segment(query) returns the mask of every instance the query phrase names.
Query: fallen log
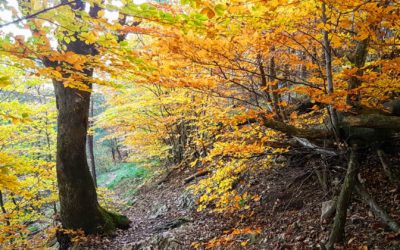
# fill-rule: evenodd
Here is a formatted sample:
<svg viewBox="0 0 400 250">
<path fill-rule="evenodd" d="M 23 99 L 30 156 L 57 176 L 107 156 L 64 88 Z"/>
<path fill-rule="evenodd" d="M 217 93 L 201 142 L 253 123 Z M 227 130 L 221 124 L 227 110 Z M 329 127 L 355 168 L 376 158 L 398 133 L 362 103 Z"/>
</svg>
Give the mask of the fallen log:
<svg viewBox="0 0 400 250">
<path fill-rule="evenodd" d="M 341 123 L 347 126 L 352 127 L 359 127 L 379 129 L 388 129 L 396 131 L 400 131 L 400 116 L 393 116 L 378 114 L 364 114 L 360 115 L 352 116 L 354 115 L 343 117 Z"/>
</svg>

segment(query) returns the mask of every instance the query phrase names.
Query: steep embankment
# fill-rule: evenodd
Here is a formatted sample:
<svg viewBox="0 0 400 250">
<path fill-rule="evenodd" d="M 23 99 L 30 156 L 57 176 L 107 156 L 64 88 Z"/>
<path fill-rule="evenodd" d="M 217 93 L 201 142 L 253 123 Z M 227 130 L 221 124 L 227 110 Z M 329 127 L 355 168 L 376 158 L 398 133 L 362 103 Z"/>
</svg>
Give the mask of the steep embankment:
<svg viewBox="0 0 400 250">
<path fill-rule="evenodd" d="M 206 210 L 197 213 L 194 197 L 186 191 L 188 185 L 195 183 L 197 179 L 188 184 L 184 184 L 184 179 L 195 173 L 196 169 L 175 169 L 167 175 L 161 175 L 152 179 L 139 189 L 132 201 L 133 205 L 125 212 L 133 222 L 131 228 L 126 231 L 118 231 L 115 237 L 103 239 L 101 244 L 91 245 L 99 249 L 191 249 L 196 245 L 201 248 L 213 247 L 217 249 L 318 249 L 319 244 L 326 241 L 332 224 L 320 220 L 322 204 L 330 199 L 331 195 L 324 192 L 316 177 L 314 170 L 326 162 L 310 159 L 302 164 L 298 163 L 293 166 L 276 166 L 270 169 L 258 170 L 251 173 L 244 179 L 249 186 L 243 185 L 247 192 L 260 195 L 260 199 L 251 204 L 250 208 L 232 213 L 216 214 Z M 400 249 L 400 236 L 392 232 L 379 222 L 357 196 L 350 207 L 346 229 L 347 235 L 345 244 L 337 249 Z M 400 222 L 400 198 L 398 190 L 388 182 L 377 159 L 373 156 L 368 156 L 364 162 L 362 174 L 360 176 L 369 186 L 368 190 L 381 206 L 387 210 L 394 219 Z M 324 166 L 331 170 L 327 177 L 338 185 L 345 169 L 345 164 L 334 163 L 335 159 L 330 159 L 332 166 Z M 392 158 L 392 164 L 399 164 L 400 157 L 397 155 Z M 130 190 L 119 190 L 126 192 Z"/>
</svg>

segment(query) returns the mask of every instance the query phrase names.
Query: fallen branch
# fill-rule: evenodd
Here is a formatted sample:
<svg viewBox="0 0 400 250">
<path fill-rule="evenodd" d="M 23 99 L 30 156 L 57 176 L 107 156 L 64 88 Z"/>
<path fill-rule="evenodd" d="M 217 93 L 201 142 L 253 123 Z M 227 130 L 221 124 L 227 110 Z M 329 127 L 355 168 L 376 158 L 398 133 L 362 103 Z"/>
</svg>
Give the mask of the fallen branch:
<svg viewBox="0 0 400 250">
<path fill-rule="evenodd" d="M 371 196 L 359 181 L 356 182 L 355 188 L 356 192 L 360 195 L 363 201 L 368 205 L 375 215 L 375 216 L 379 218 L 381 222 L 388 226 L 392 231 L 396 232 L 400 232 L 400 225 L 395 221 L 387 214 L 385 210 L 383 210 Z"/>
<path fill-rule="evenodd" d="M 207 169 L 202 169 L 204 170 L 201 170 L 190 176 L 184 179 L 184 183 L 186 184 L 194 180 L 195 178 L 204 176 L 210 173 L 211 173 L 211 171 Z"/>
<path fill-rule="evenodd" d="M 337 156 L 338 154 L 334 151 L 325 149 L 318 146 L 312 143 L 308 140 L 304 138 L 301 138 L 294 136 L 293 137 L 298 143 L 307 148 L 312 149 L 315 151 L 319 152 L 319 153 L 328 155 L 333 156 Z"/>
<path fill-rule="evenodd" d="M 174 171 L 178 170 L 183 166 L 184 166 L 183 162 L 181 162 L 181 163 L 176 166 L 174 166 L 171 170 L 170 169 L 167 173 L 160 181 L 158 181 L 157 185 L 160 185 L 169 180 L 170 177 Z"/>
<path fill-rule="evenodd" d="M 391 182 L 398 185 L 398 179 L 387 162 L 386 162 L 385 158 L 386 156 L 383 150 L 379 149 L 377 150 L 377 154 L 379 158 L 384 171 L 387 177 L 389 178 L 390 182 Z"/>
</svg>

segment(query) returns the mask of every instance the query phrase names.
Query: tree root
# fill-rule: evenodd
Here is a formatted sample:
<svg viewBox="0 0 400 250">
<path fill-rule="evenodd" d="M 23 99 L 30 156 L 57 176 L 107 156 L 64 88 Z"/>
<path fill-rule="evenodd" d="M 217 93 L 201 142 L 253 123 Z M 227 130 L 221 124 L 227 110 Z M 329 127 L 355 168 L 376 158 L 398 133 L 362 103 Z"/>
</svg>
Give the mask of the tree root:
<svg viewBox="0 0 400 250">
<path fill-rule="evenodd" d="M 93 233 L 110 234 L 118 228 L 121 229 L 128 229 L 130 226 L 130 221 L 126 216 L 111 212 L 99 206 L 98 207 L 100 217 L 98 226 L 95 231 L 90 232 L 88 233 Z M 72 236 L 64 230 L 62 229 L 56 231 L 56 238 L 60 245 L 59 250 L 66 250 L 70 248 L 71 244 Z M 84 232 L 87 233 L 89 232 Z"/>
<path fill-rule="evenodd" d="M 130 226 L 130 222 L 131 222 L 126 216 L 122 215 L 112 212 L 108 211 L 105 209 L 101 207 L 99 207 L 99 209 L 102 215 L 104 220 L 104 223 L 103 228 L 99 231 L 106 234 L 108 234 L 112 232 L 117 228 L 122 229 L 128 229 Z"/>
</svg>

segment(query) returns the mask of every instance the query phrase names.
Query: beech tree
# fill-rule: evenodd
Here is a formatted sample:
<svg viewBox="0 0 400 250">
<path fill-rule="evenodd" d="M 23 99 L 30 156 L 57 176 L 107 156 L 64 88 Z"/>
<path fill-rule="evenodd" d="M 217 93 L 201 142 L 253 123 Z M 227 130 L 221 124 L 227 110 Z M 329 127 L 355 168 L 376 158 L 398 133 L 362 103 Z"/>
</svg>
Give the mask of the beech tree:
<svg viewBox="0 0 400 250">
<path fill-rule="evenodd" d="M 112 138 L 124 138 L 119 141 L 136 154 L 131 159 L 147 159 L 170 160 L 179 166 L 199 166 L 201 175 L 208 175 L 191 188 L 200 195 L 198 211 L 211 207 L 216 213 L 250 208 L 243 203 L 260 200 L 259 195 L 244 193 L 236 188 L 246 173 L 253 169 L 272 166 L 280 155 L 285 155 L 296 147 L 302 147 L 321 156 L 343 157 L 347 161 L 347 171 L 339 193 L 333 193 L 336 214 L 326 248 L 333 249 L 336 242 L 344 241 L 347 210 L 353 193 L 357 192 L 380 219 L 394 231 L 398 231 L 399 225 L 376 202 L 357 179 L 363 153 L 376 147 L 384 169 L 392 181 L 394 177 L 384 160 L 382 145 L 391 141 L 400 128 L 399 106 L 399 19 L 400 7 L 396 1 L 368 1 L 360 0 L 344 2 L 337 0 L 316 1 L 310 0 L 301 1 L 279 0 L 249 2 L 244 0 L 220 1 L 198 0 L 185 0 L 180 4 L 147 3 L 139 5 L 123 2 L 119 4 L 80 0 L 55 2 L 19 1 L 19 10 L 7 7 L 14 15 L 14 20 L 0 26 L 21 23 L 33 34 L 27 39 L 21 36 L 1 36 L 2 53 L 12 62 L 28 69 L 26 73 L 53 80 L 58 112 L 57 159 L 57 174 L 63 227 L 70 229 L 82 228 L 86 233 L 107 232 L 116 227 L 127 227 L 127 218 L 107 212 L 99 206 L 94 183 L 90 175 L 85 149 L 92 84 L 98 84 L 112 107 L 100 116 L 96 125 L 108 129 Z M 325 178 L 318 178 L 323 189 L 330 187 Z M 0 78 L 0 85 L 8 85 L 8 77 Z M 106 16 L 113 12 L 119 16 L 113 19 Z M 138 39 L 129 39 L 128 34 L 136 34 Z"/>
<path fill-rule="evenodd" d="M 33 1 L 19 2 L 20 13 L 26 16 L 11 23 L 24 20 L 33 34 L 26 44 L 23 37 L 14 37 L 18 44 L 10 42 L 9 47 L 3 45 L 9 53 L 26 58 L 33 56 L 41 61 L 45 68 L 41 68 L 48 73 L 53 82 L 56 98 L 56 104 L 58 112 L 57 125 L 57 146 L 56 159 L 57 179 L 60 202 L 60 211 L 62 226 L 67 229 L 81 229 L 87 233 L 109 232 L 117 227 L 126 229 L 129 225 L 129 221 L 126 217 L 106 211 L 99 206 L 94 182 L 90 174 L 86 156 L 86 142 L 91 91 L 93 82 L 91 81 L 95 69 L 88 58 L 94 58 L 99 55 L 99 46 L 94 43 L 88 42 L 83 31 L 89 31 L 93 29 L 93 24 L 103 11 L 97 3 L 89 3 L 79 1 L 62 1 L 49 7 L 49 3 Z M 50 28 L 45 25 L 47 19 L 42 16 L 38 17 L 42 12 L 44 16 L 49 16 L 49 23 L 54 24 L 53 31 L 55 36 L 47 37 L 47 32 Z M 58 42 L 57 48 L 53 49 L 50 43 L 55 40 Z M 61 240 L 61 247 L 66 248 L 69 242 Z M 90 4 L 89 12 L 85 11 L 86 4 Z M 121 41 L 125 36 L 118 36 Z M 94 21 L 90 24 L 89 19 Z M 122 18 L 119 22 L 123 24 Z M 22 50 L 22 55 L 18 54 Z"/>
</svg>

